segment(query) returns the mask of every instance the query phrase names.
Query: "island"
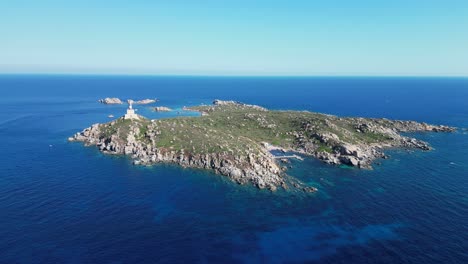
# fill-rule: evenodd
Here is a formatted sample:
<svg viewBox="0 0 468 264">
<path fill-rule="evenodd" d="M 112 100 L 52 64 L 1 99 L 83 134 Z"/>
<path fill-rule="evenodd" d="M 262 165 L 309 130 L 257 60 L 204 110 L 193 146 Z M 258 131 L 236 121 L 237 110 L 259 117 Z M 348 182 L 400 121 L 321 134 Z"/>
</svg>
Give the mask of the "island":
<svg viewBox="0 0 468 264">
<path fill-rule="evenodd" d="M 102 99 L 99 100 L 97 101 L 103 104 L 123 104 L 122 100 L 118 98 L 112 98 L 109 97 Z"/>
<path fill-rule="evenodd" d="M 97 101 L 103 104 L 110 104 L 108 105 L 117 104 L 123 104 L 123 101 L 119 98 L 114 98 L 109 97 L 102 99 L 101 99 Z M 156 100 L 158 99 L 144 99 L 135 101 L 131 99 L 126 100 L 129 101 L 131 100 L 133 104 L 142 105 L 152 104 L 158 101 Z"/>
<path fill-rule="evenodd" d="M 173 110 L 169 108 L 164 106 L 157 106 L 159 107 L 155 107 L 152 109 L 156 112 L 169 112 Z"/>
<path fill-rule="evenodd" d="M 138 100 L 133 102 L 134 104 L 139 105 L 143 105 L 152 104 L 158 101 L 157 99 L 141 99 L 143 100 Z"/>
<path fill-rule="evenodd" d="M 185 167 L 206 169 L 227 177 L 240 184 L 251 184 L 262 189 L 277 190 L 278 188 L 302 190 L 312 192 L 317 190 L 286 174 L 283 163 L 287 157 L 307 156 L 316 158 L 328 164 L 337 165 L 341 164 L 362 169 L 370 169 L 374 160 L 387 157 L 383 150 L 390 148 L 398 148 L 432 150 L 428 143 L 403 134 L 410 132 L 453 132 L 456 128 L 439 125 L 433 125 L 412 121 L 391 120 L 383 118 L 342 117 L 306 111 L 289 111 L 269 110 L 260 106 L 231 101 L 215 100 L 212 105 L 204 105 L 185 108 L 188 110 L 200 112 L 199 117 L 180 117 L 152 120 L 136 114 L 130 105 L 125 116 L 104 124 L 95 124 L 69 138 L 70 141 L 80 141 L 89 146 L 96 146 L 104 153 L 129 155 L 135 164 L 148 165 L 159 163 L 172 163 Z M 275 156 L 274 151 L 286 154 Z"/>
</svg>

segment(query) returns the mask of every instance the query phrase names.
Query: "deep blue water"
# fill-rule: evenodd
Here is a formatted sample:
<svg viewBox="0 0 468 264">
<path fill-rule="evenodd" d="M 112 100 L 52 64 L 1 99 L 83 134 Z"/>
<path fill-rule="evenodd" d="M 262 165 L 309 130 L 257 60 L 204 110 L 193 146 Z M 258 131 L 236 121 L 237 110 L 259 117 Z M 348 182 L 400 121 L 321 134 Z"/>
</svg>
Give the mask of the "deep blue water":
<svg viewBox="0 0 468 264">
<path fill-rule="evenodd" d="M 122 115 L 126 106 L 107 106 L 96 103 L 97 99 L 110 96 L 139 99 L 158 97 L 161 105 L 177 108 L 187 105 L 205 103 L 217 98 L 238 100 L 277 109 L 296 109 L 316 111 L 346 116 L 382 117 L 415 120 L 468 128 L 468 79 L 430 78 L 264 78 L 37 76 L 0 76 L 0 136 L 2 147 L 0 158 L 0 263 L 346 263 L 468 263 L 468 132 L 461 130 L 452 134 L 421 133 L 414 136 L 429 142 L 436 149 L 431 152 L 392 150 L 390 159 L 370 171 L 327 166 L 315 160 L 295 161 L 289 174 L 319 188 L 318 194 L 308 195 L 281 191 L 273 193 L 235 184 L 217 175 L 198 170 L 183 169 L 165 164 L 149 168 L 133 166 L 127 158 L 103 155 L 94 148 L 87 148 L 78 143 L 67 143 L 67 137 L 94 123 L 108 121 L 108 114 Z M 140 105 L 139 112 L 153 118 L 163 118 L 172 114 L 157 114 Z"/>
</svg>

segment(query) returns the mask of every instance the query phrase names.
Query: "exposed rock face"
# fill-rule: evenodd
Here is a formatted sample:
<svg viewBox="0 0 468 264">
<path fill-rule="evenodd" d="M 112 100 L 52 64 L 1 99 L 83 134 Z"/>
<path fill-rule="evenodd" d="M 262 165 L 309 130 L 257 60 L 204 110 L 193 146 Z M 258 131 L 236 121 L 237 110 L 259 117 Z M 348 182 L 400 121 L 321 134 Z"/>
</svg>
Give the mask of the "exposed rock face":
<svg viewBox="0 0 468 264">
<path fill-rule="evenodd" d="M 394 121 L 386 119 L 374 119 L 352 118 L 347 120 L 351 122 L 356 130 L 354 135 L 348 131 L 342 130 L 349 139 L 342 139 L 336 134 L 329 132 L 316 132 L 312 124 L 308 123 L 303 124 L 304 131 L 299 131 L 294 134 L 297 144 L 291 150 L 314 156 L 326 163 L 336 165 L 343 164 L 363 168 L 370 168 L 373 161 L 379 158 L 387 158 L 383 152 L 384 148 L 405 148 L 412 149 L 431 150 L 429 144 L 417 139 L 400 135 L 401 132 L 454 132 L 456 128 L 445 126 L 438 126 L 410 121 Z M 377 142 L 370 143 L 365 141 L 355 140 L 351 143 L 348 136 L 352 136 L 358 139 L 362 135 L 371 135 L 378 138 Z M 336 129 L 333 124 L 325 122 L 331 128 Z M 324 144 L 328 149 L 319 148 Z"/>
<path fill-rule="evenodd" d="M 285 188 L 298 188 L 308 192 L 316 189 L 284 175 L 285 168 L 278 165 L 276 157 L 271 154 L 272 150 L 290 151 L 315 157 L 329 164 L 344 164 L 360 168 L 370 168 L 375 159 L 386 157 L 383 151 L 387 148 L 401 148 L 430 150 L 431 148 L 426 142 L 399 134 L 403 132 L 453 132 L 455 128 L 444 126 L 438 126 L 410 121 L 394 121 L 386 119 L 364 118 L 344 118 L 316 113 L 291 111 L 270 111 L 259 106 L 243 104 L 238 102 L 214 100 L 213 106 L 203 106 L 186 108 L 204 113 L 200 118 L 177 118 L 157 120 L 148 120 L 140 116 L 138 120 L 125 120 L 121 118 L 106 124 L 95 124 L 70 138 L 69 141 L 80 141 L 88 145 L 95 145 L 105 153 L 131 155 L 135 164 L 174 163 L 186 167 L 207 169 L 228 177 L 234 181 L 243 184 L 249 183 L 261 188 L 275 190 L 280 187 Z M 161 111 L 171 111 L 164 107 L 157 107 Z M 284 165 L 288 161 L 279 159 Z"/>
<path fill-rule="evenodd" d="M 167 107 L 161 106 L 159 106 L 157 107 L 152 108 L 155 110 L 153 111 L 160 112 L 168 112 L 173 110 Z"/>
<path fill-rule="evenodd" d="M 99 102 L 105 104 L 123 104 L 123 102 L 118 98 L 103 98 L 105 99 L 100 99 Z"/>
<path fill-rule="evenodd" d="M 144 100 L 133 101 L 133 104 L 140 105 L 152 104 L 158 101 L 155 99 L 142 99 Z"/>
</svg>

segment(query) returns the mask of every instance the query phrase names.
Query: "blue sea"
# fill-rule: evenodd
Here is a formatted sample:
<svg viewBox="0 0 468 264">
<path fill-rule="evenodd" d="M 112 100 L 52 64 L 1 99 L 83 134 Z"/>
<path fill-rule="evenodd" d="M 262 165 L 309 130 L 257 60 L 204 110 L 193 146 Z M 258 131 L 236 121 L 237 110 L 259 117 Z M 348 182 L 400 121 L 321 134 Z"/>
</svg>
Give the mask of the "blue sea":
<svg viewBox="0 0 468 264">
<path fill-rule="evenodd" d="M 184 106 L 209 103 L 214 99 L 230 99 L 277 109 L 307 110 L 345 116 L 381 117 L 419 121 L 468 128 L 468 78 L 385 78 L 187 77 L 24 75 L 2 75 L 0 79 L 0 141 L 2 146 L 0 157 L 0 263 L 321 263 L 468 263 L 468 131 L 461 129 L 455 133 L 417 133 L 412 135 L 428 142 L 435 148 L 432 152 L 389 150 L 390 159 L 384 160 L 371 171 L 329 166 L 315 160 L 294 161 L 288 174 L 320 189 L 314 194 L 279 191 L 274 193 L 249 186 L 240 186 L 220 176 L 201 170 L 185 169 L 169 165 L 146 167 L 134 166 L 128 158 L 101 154 L 96 148 L 67 142 L 68 137 L 94 123 L 109 121 L 108 115 L 122 116 L 126 106 L 101 105 L 96 101 L 102 97 L 139 98 L 159 98 L 158 105 L 179 109 Z M 151 118 L 164 118 L 195 113 L 154 113 L 146 106 L 138 106 L 139 113 Z"/>
</svg>

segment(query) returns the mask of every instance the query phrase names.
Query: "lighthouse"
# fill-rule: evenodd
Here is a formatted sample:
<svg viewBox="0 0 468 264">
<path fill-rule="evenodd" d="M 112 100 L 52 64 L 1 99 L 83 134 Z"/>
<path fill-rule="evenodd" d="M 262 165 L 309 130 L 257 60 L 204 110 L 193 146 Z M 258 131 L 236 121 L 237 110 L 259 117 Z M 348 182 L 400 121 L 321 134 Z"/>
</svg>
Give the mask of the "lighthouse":
<svg viewBox="0 0 468 264">
<path fill-rule="evenodd" d="M 138 115 L 136 114 L 135 113 L 135 109 L 133 109 L 132 104 L 133 104 L 133 100 L 128 100 L 128 102 L 129 106 L 125 115 L 124 114 L 124 118 L 125 120 L 130 119 L 130 120 L 132 119 L 136 119 L 136 120 L 140 119 Z"/>
</svg>

